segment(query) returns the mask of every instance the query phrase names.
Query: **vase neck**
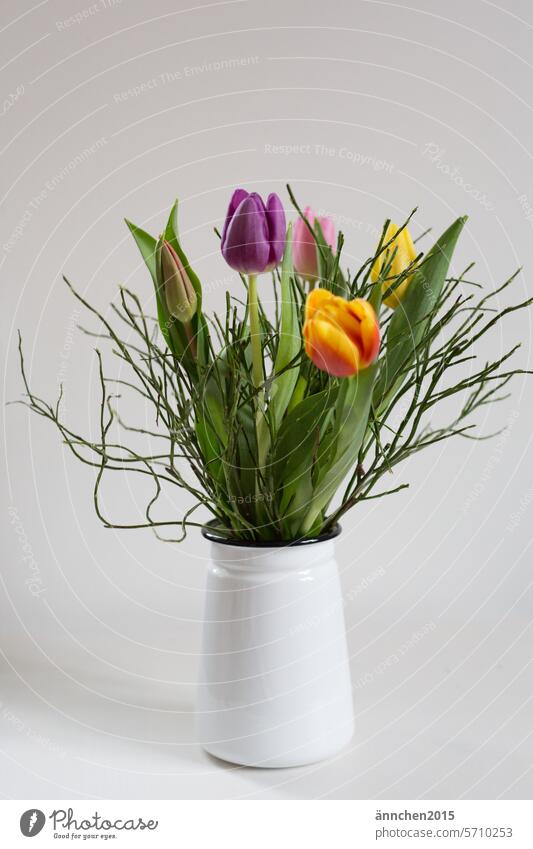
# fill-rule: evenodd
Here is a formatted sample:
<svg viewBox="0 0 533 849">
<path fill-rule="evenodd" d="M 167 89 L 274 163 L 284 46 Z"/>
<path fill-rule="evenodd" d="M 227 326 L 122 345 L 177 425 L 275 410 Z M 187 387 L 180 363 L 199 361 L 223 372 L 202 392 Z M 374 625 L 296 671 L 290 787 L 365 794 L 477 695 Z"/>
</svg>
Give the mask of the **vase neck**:
<svg viewBox="0 0 533 849">
<path fill-rule="evenodd" d="M 234 546 L 211 542 L 211 555 L 213 562 L 230 571 L 240 571 L 270 573 L 307 570 L 319 567 L 325 563 L 334 559 L 334 540 L 327 540 L 306 545 L 279 547 Z"/>
</svg>

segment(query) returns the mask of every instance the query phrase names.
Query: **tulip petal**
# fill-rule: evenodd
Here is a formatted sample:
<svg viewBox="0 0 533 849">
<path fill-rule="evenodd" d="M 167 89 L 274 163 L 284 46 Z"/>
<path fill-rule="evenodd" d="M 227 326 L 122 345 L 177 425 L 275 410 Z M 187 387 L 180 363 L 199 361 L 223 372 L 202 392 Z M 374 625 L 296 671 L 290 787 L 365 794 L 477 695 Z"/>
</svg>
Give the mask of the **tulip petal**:
<svg viewBox="0 0 533 849">
<path fill-rule="evenodd" d="M 161 250 L 161 269 L 164 282 L 167 307 L 170 314 L 183 323 L 189 323 L 197 310 L 197 298 L 196 293 L 183 264 L 175 249 L 169 241 L 164 240 Z"/>
<path fill-rule="evenodd" d="M 267 197 L 266 212 L 266 217 L 270 244 L 269 265 L 276 265 L 281 261 L 284 250 L 286 231 L 286 222 L 284 209 L 280 199 L 277 194 L 272 193 Z"/>
<path fill-rule="evenodd" d="M 395 257 L 391 269 L 390 276 L 397 276 L 403 271 L 415 260 L 417 253 L 408 228 L 404 228 L 398 235 L 393 244 L 397 249 Z M 384 303 L 393 309 L 397 307 L 404 296 L 408 288 L 412 278 L 412 274 L 407 277 L 384 299 Z M 384 292 L 390 285 L 389 281 L 384 287 Z"/>
<path fill-rule="evenodd" d="M 325 240 L 332 250 L 335 251 L 336 245 L 336 234 L 335 225 L 332 219 L 326 216 L 316 218 L 319 223 Z"/>
<path fill-rule="evenodd" d="M 229 265 L 236 270 L 246 274 L 256 274 L 264 271 L 268 264 L 269 260 L 270 247 L 268 239 L 268 227 L 263 203 L 259 196 L 254 193 L 245 197 L 235 210 L 227 228 L 221 247 L 224 258 Z"/>
<path fill-rule="evenodd" d="M 304 336 L 306 353 L 318 368 L 336 377 L 346 377 L 356 374 L 359 368 L 360 360 L 359 352 L 356 346 L 342 330 L 329 322 L 318 319 L 307 321 L 304 327 Z"/>
<path fill-rule="evenodd" d="M 392 241 L 388 248 L 380 253 L 379 257 L 375 261 L 372 266 L 371 273 L 371 278 L 373 282 L 377 281 L 384 267 L 386 266 L 390 259 L 393 251 L 397 248 L 396 241 Z M 394 238 L 398 230 L 398 226 L 390 221 L 383 237 L 383 246 Z M 392 276 L 392 267 L 390 273 Z"/>
<path fill-rule="evenodd" d="M 310 279 L 316 279 L 318 272 L 317 267 L 316 244 L 305 222 L 302 218 L 298 218 L 295 224 L 293 245 L 294 267 L 299 274 Z M 314 216 L 309 206 L 304 213 L 305 217 L 312 226 L 314 222 Z"/>
<path fill-rule="evenodd" d="M 390 221 L 384 236 L 384 244 L 393 239 L 386 251 L 382 253 L 374 263 L 371 272 L 371 279 L 376 282 L 383 269 L 390 263 L 386 279 L 382 287 L 384 293 L 394 284 L 394 278 L 398 276 L 413 263 L 417 256 L 417 252 L 408 228 L 404 227 L 400 232 L 396 224 Z M 397 307 L 405 294 L 412 279 L 411 273 L 384 299 L 384 303 L 393 309 Z"/>
<path fill-rule="evenodd" d="M 222 242 L 224 242 L 226 236 L 227 230 L 236 210 L 241 203 L 249 194 L 245 189 L 237 188 L 233 193 L 229 203 L 223 228 L 222 235 Z"/>
<path fill-rule="evenodd" d="M 304 277 L 310 280 L 316 280 L 318 273 L 317 251 L 316 242 L 304 219 L 300 216 L 294 226 L 293 254 L 295 270 Z M 319 225 L 325 242 L 334 250 L 336 242 L 335 225 L 330 217 L 317 217 L 310 207 L 305 207 L 303 215 L 313 229 L 316 221 Z"/>
<path fill-rule="evenodd" d="M 305 316 L 306 320 L 311 319 L 317 311 L 321 309 L 334 298 L 333 294 L 329 291 L 319 287 L 311 290 L 307 296 L 305 310 Z"/>
<path fill-rule="evenodd" d="M 361 317 L 355 312 L 351 310 L 349 302 L 342 298 L 334 296 L 330 302 L 326 302 L 320 310 L 320 317 L 326 318 L 350 337 L 355 344 L 359 344 Z"/>
<path fill-rule="evenodd" d="M 361 352 L 361 364 L 365 366 L 372 362 L 376 357 L 379 351 L 380 343 L 380 332 L 379 325 L 375 311 L 371 304 L 367 301 L 363 299 L 355 299 L 348 303 L 348 308 L 352 314 L 356 317 L 359 323 L 358 333 L 359 339 L 359 345 Z"/>
<path fill-rule="evenodd" d="M 418 344 L 426 332 L 430 317 L 442 292 L 452 255 L 467 218 L 461 216 L 444 232 L 426 255 L 423 267 L 413 273 L 411 282 L 401 309 L 394 311 L 387 333 L 387 345 L 382 369 L 375 388 L 374 401 L 377 409 L 384 403 L 391 392 L 399 387 L 406 378 L 408 365 L 413 362 Z"/>
<path fill-rule="evenodd" d="M 349 301 L 334 295 L 328 290 L 318 288 L 311 290 L 306 300 L 305 321 L 303 332 L 307 354 L 318 367 L 337 377 L 344 377 L 355 374 L 359 370 L 365 368 L 375 360 L 379 351 L 380 339 L 379 323 L 372 305 L 364 299 L 356 299 Z"/>
</svg>

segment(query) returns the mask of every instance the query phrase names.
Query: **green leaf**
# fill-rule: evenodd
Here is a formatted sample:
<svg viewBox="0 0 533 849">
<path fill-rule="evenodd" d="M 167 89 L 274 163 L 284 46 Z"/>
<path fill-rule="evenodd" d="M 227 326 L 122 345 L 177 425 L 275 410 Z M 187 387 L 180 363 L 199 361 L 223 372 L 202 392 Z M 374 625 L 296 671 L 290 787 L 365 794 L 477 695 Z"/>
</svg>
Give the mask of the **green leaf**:
<svg viewBox="0 0 533 849">
<path fill-rule="evenodd" d="M 197 311 L 191 322 L 193 334 L 196 340 L 198 362 L 202 367 L 209 363 L 209 329 L 202 312 L 202 304 L 203 296 L 201 282 L 191 266 L 179 240 L 178 221 L 178 200 L 177 198 L 171 209 L 164 233 L 163 238 L 170 243 L 178 255 L 186 271 L 197 296 Z"/>
<path fill-rule="evenodd" d="M 312 465 L 313 446 L 317 444 L 320 433 L 324 426 L 327 410 L 335 404 L 336 392 L 335 388 L 326 390 L 306 398 L 294 408 L 292 412 L 287 415 L 282 424 L 273 447 L 271 471 L 276 488 L 280 488 L 290 483 L 301 474 L 302 470 Z"/>
<path fill-rule="evenodd" d="M 413 276 L 406 293 L 391 319 L 387 335 L 387 347 L 374 393 L 374 405 L 377 410 L 392 391 L 396 390 L 403 381 L 406 368 L 415 358 L 417 346 L 423 338 L 441 294 L 456 243 L 466 221 L 466 217 L 460 217 L 450 226 L 430 250 Z"/>
<path fill-rule="evenodd" d="M 157 283 L 156 264 L 156 250 L 157 240 L 145 231 L 135 225 L 127 219 L 124 220 L 130 231 L 149 270 L 155 284 Z"/>
<path fill-rule="evenodd" d="M 170 336 L 169 327 L 169 316 L 164 299 L 159 289 L 157 270 L 158 241 L 149 234 L 126 219 L 125 220 L 127 225 L 134 239 L 153 280 L 156 298 L 157 313 L 159 326 L 167 344 L 174 352 Z"/>
<path fill-rule="evenodd" d="M 291 362 L 296 359 L 301 348 L 301 333 L 298 316 L 298 308 L 293 296 L 291 281 L 292 269 L 292 228 L 290 224 L 287 231 L 281 274 L 281 306 L 279 339 L 272 376 L 269 380 L 271 387 L 267 413 L 257 418 L 258 464 L 262 468 L 269 451 L 272 433 L 276 434 L 292 397 L 299 373 L 298 366 L 290 366 Z"/>
<path fill-rule="evenodd" d="M 299 529 L 313 493 L 312 474 L 312 468 L 309 466 L 301 471 L 298 477 L 284 487 L 282 498 L 279 509 L 280 519 L 280 524 L 284 538 L 289 540 L 297 538 Z"/>
<path fill-rule="evenodd" d="M 291 399 L 299 374 L 299 367 L 289 367 L 290 363 L 294 361 L 301 349 L 302 339 L 297 304 L 295 300 L 291 283 L 292 267 L 292 228 L 289 224 L 286 238 L 285 249 L 281 272 L 281 299 L 280 334 L 274 367 L 274 379 L 272 385 L 269 407 L 273 429 L 277 431 Z"/>
<path fill-rule="evenodd" d="M 176 357 L 183 361 L 185 365 L 194 366 L 192 359 L 188 353 L 183 356 L 188 347 L 188 340 L 181 324 L 172 317 L 168 311 L 164 291 L 160 283 L 160 276 L 157 271 L 160 264 L 160 254 L 162 239 L 157 240 L 149 234 L 126 219 L 126 223 L 133 236 L 152 278 L 155 292 L 158 323 L 163 336 L 169 348 Z"/>
<path fill-rule="evenodd" d="M 300 374 L 296 383 L 294 390 L 287 408 L 287 411 L 290 412 L 303 400 L 308 384 L 307 379 L 301 374 Z"/>
<path fill-rule="evenodd" d="M 174 356 L 182 362 L 185 366 L 194 367 L 194 362 L 191 356 L 188 345 L 188 340 L 182 324 L 169 313 L 167 306 L 164 288 L 161 282 L 161 276 L 157 271 L 161 266 L 161 253 L 163 238 L 161 236 L 157 242 L 156 253 L 156 274 L 154 283 L 157 301 L 158 320 L 160 328 L 167 343 Z"/>
<path fill-rule="evenodd" d="M 177 198 L 172 207 L 163 236 L 164 239 L 170 243 L 178 255 L 186 270 L 197 296 L 198 309 L 201 310 L 202 302 L 202 289 L 200 281 L 198 277 L 190 265 L 186 255 L 180 243 L 178 229 L 178 201 Z"/>
<path fill-rule="evenodd" d="M 335 456 L 326 472 L 321 476 L 315 488 L 313 496 L 301 528 L 302 534 L 308 534 L 332 498 L 346 476 L 356 463 L 367 426 L 373 389 L 378 369 L 376 363 L 351 378 L 346 378 L 341 381 L 335 412 L 335 426 L 337 437 L 334 455 L 330 445 L 327 445 L 329 456 Z"/>
<path fill-rule="evenodd" d="M 314 488 L 318 487 L 327 472 L 331 467 L 336 455 L 338 434 L 336 426 L 334 424 L 325 430 L 321 437 L 320 442 L 316 451 L 316 459 L 313 471 L 313 477 L 312 479 Z M 332 410 L 332 416 L 335 410 Z"/>
<path fill-rule="evenodd" d="M 209 476 L 216 481 L 219 486 L 222 486 L 224 482 L 224 471 L 221 456 L 221 444 L 215 431 L 205 416 L 200 411 L 196 411 L 195 418 L 195 430 L 205 464 L 205 469 Z"/>
<path fill-rule="evenodd" d="M 259 501 L 256 497 L 256 476 L 257 462 L 256 458 L 255 419 L 253 411 L 249 408 L 241 407 L 232 423 L 231 431 L 228 435 L 228 446 L 223 456 L 223 461 L 228 488 L 234 501 L 233 507 L 249 522 L 254 522 Z"/>
<path fill-rule="evenodd" d="M 232 368 L 227 360 L 227 351 L 222 351 L 211 365 L 208 375 L 204 371 L 202 383 L 203 390 L 200 398 L 195 404 L 195 412 L 197 416 L 202 416 L 213 430 L 220 444 L 222 452 L 226 452 L 231 436 L 235 434 L 230 431 L 231 423 L 228 419 L 230 415 L 228 411 L 227 384 L 231 383 L 232 373 Z M 243 408 L 245 415 L 247 409 Z M 235 415 L 240 416 L 239 411 Z"/>
<path fill-rule="evenodd" d="M 315 462 L 323 434 L 328 426 L 330 415 L 333 411 L 337 395 L 337 386 L 328 389 L 304 399 L 285 418 L 280 429 L 274 448 L 272 465 L 268 470 L 278 508 L 278 513 L 283 531 L 287 538 L 294 538 L 308 508 L 313 490 L 313 478 Z"/>
<path fill-rule="evenodd" d="M 378 283 L 373 285 L 371 291 L 368 301 L 373 307 L 377 317 L 379 318 L 380 313 L 382 304 L 382 292 L 383 294 L 382 283 L 379 279 Z"/>
<path fill-rule="evenodd" d="M 324 288 L 328 289 L 336 295 L 346 297 L 349 293 L 347 283 L 339 266 L 340 253 L 343 245 L 343 236 L 340 232 L 335 252 L 326 240 L 321 226 L 319 221 L 315 220 L 313 230 L 316 242 L 317 264 L 319 279 L 319 285 Z"/>
</svg>

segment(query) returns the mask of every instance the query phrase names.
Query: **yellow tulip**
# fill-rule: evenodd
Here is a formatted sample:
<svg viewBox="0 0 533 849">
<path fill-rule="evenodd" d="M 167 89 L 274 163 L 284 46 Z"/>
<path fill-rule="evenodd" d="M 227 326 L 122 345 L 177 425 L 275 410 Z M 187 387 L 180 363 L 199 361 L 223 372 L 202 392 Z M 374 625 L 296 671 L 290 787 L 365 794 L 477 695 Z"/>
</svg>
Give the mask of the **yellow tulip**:
<svg viewBox="0 0 533 849">
<path fill-rule="evenodd" d="M 334 295 L 328 290 L 319 288 L 311 290 L 307 297 L 303 333 L 306 353 L 318 368 L 336 377 L 348 377 L 369 366 L 377 357 L 380 344 L 380 333 L 378 321 L 374 309 L 368 301 L 359 298 L 349 301 Z"/>
<path fill-rule="evenodd" d="M 391 222 L 388 226 L 384 237 L 383 245 L 393 239 L 386 251 L 382 252 L 373 265 L 371 273 L 372 282 L 377 282 L 380 274 L 390 260 L 394 250 L 394 257 L 387 273 L 387 279 L 383 282 L 382 291 L 387 291 L 394 283 L 394 278 L 398 277 L 416 258 L 417 252 L 407 226 L 398 233 L 398 226 Z M 394 309 L 398 306 L 407 290 L 413 275 L 409 274 L 384 300 L 385 304 Z"/>
</svg>

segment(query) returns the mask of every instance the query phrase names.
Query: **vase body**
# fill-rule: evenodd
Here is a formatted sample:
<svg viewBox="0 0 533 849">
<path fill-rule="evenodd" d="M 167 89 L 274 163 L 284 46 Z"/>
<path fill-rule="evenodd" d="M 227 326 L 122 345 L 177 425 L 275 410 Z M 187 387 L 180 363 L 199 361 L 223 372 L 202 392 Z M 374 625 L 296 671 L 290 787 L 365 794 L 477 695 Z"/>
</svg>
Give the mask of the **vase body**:
<svg viewBox="0 0 533 849">
<path fill-rule="evenodd" d="M 353 733 L 353 708 L 341 589 L 332 538 L 303 545 L 276 547 L 237 546 L 211 541 L 211 559 L 208 565 L 203 643 L 199 688 L 197 723 L 200 742 L 210 754 L 233 763 L 257 767 L 290 767 L 316 762 L 332 756 L 349 741 Z"/>
</svg>

